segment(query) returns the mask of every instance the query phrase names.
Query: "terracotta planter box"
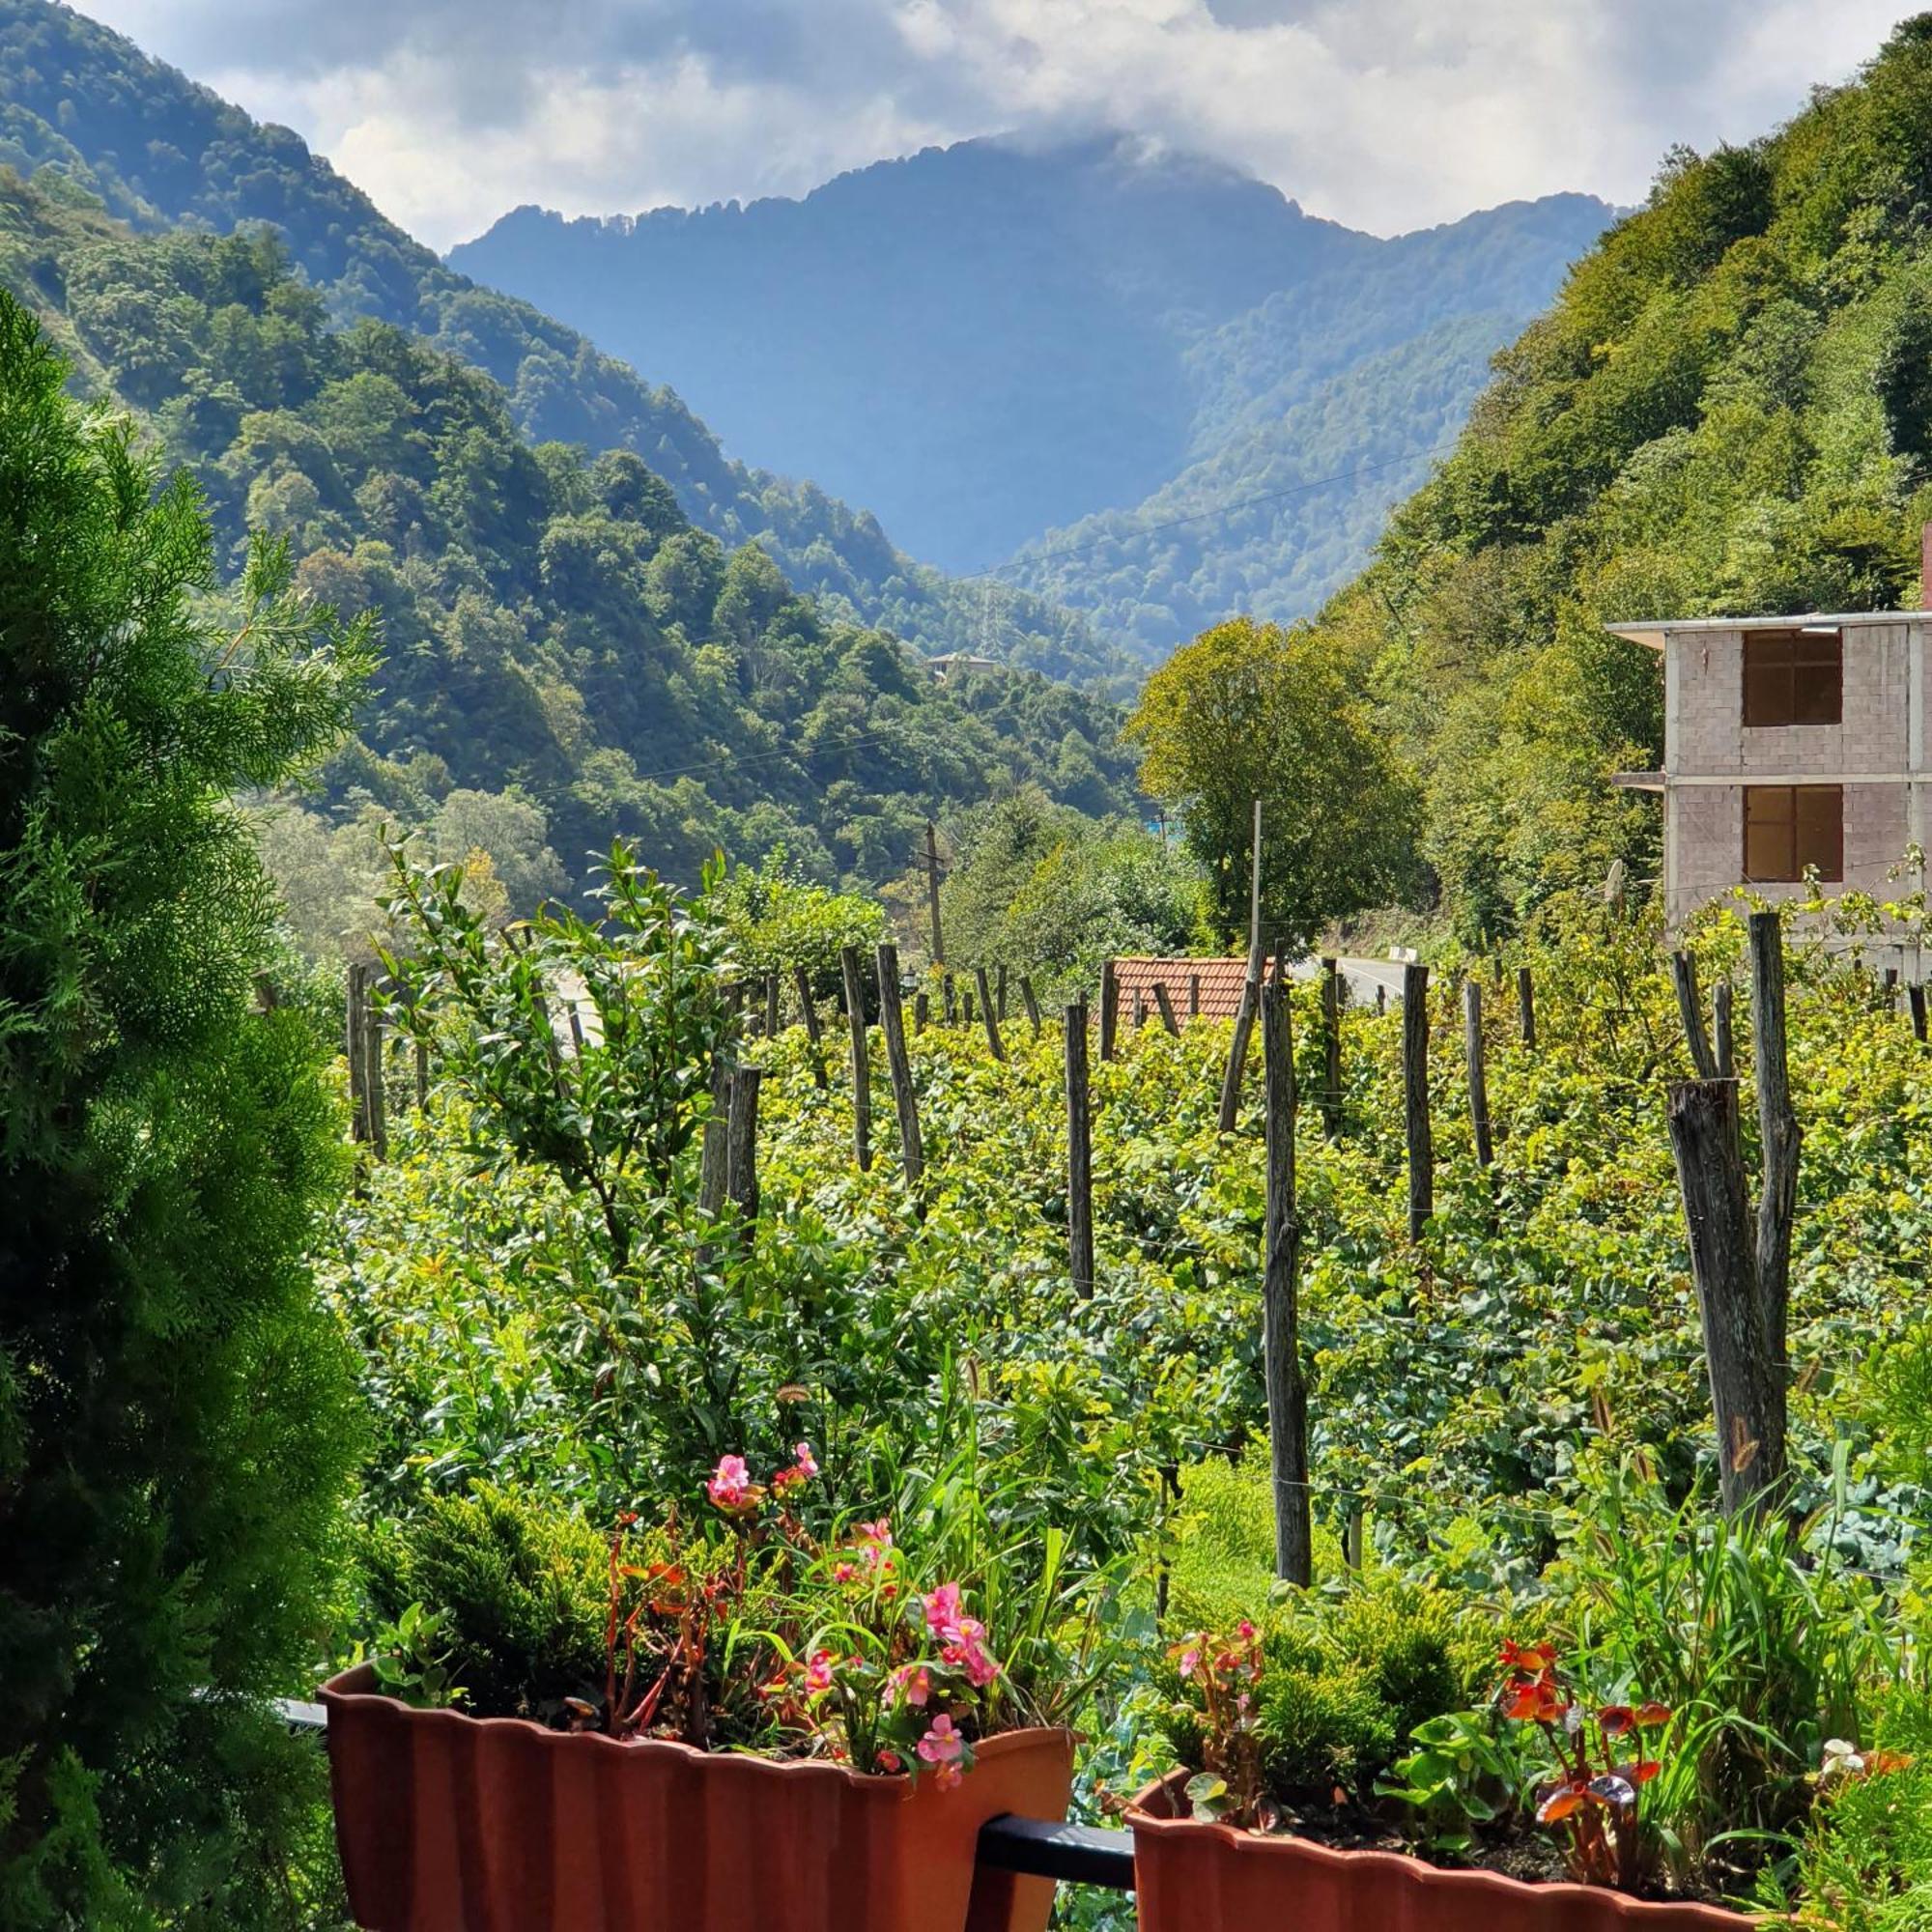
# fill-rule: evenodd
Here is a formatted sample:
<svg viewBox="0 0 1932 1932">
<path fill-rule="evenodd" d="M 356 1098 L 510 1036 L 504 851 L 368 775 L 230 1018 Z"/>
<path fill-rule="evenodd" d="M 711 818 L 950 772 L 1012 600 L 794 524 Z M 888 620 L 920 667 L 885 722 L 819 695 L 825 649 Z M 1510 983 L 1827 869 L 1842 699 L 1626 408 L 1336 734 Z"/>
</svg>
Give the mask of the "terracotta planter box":
<svg viewBox="0 0 1932 1932">
<path fill-rule="evenodd" d="M 1186 1816 L 1184 1771 L 1143 1791 L 1130 1809 L 1140 1932 L 1744 1932 L 1755 1922 L 1750 1917 L 1704 1905 L 1632 1900 L 1617 1892 L 1565 1883 L 1532 1884 L 1485 1871 L 1442 1869 L 1402 1854 L 1336 1849 L 1285 1835 L 1259 1835 Z"/>
<path fill-rule="evenodd" d="M 699 1752 L 678 1744 L 553 1732 L 529 1721 L 412 1709 L 375 1690 L 373 1669 L 363 1664 L 324 1686 L 338 1841 L 354 1917 L 369 1932 L 1045 1932 L 1053 1885 L 974 1869 L 979 1827 L 1002 1812 L 1062 1819 L 1071 1791 L 1071 1738 L 1065 1731 L 1027 1730 L 989 1740 L 961 1786 L 944 1793 L 929 1779 L 863 1776 L 834 1766 Z"/>
</svg>

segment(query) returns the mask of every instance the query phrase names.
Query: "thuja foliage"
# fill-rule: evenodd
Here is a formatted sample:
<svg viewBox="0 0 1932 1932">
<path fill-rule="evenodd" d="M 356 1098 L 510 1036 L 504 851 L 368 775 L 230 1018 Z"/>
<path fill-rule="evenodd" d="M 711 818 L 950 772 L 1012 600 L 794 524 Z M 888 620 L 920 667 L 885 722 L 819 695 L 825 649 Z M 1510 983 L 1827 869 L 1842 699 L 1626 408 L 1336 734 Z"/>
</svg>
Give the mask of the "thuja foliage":
<svg viewBox="0 0 1932 1932">
<path fill-rule="evenodd" d="M 66 398 L 63 366 L 19 306 L 0 294 L 0 1920 L 9 1926 L 251 1925 L 296 1907 L 274 1873 L 313 1776 L 307 1751 L 283 1736 L 262 1699 L 298 1687 L 315 1644 L 340 1494 L 355 1452 L 355 1399 L 339 1331 L 319 1306 L 303 1253 L 337 1179 L 336 1119 L 312 1033 L 296 1012 L 256 1010 L 255 976 L 270 960 L 275 905 L 229 793 L 284 780 L 338 734 L 368 661 L 362 637 L 290 595 L 282 556 L 259 548 L 248 565 L 238 630 L 209 623 L 210 532 L 190 485 L 157 486 L 125 424 Z"/>
</svg>

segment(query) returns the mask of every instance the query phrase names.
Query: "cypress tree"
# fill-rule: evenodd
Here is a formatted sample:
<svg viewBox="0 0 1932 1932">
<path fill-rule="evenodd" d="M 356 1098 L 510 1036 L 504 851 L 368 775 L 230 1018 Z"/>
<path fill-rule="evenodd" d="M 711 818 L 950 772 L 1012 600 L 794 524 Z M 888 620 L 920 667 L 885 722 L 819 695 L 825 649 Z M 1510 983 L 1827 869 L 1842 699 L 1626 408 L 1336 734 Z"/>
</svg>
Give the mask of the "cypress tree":
<svg viewBox="0 0 1932 1932">
<path fill-rule="evenodd" d="M 292 1916 L 291 1889 L 273 1865 L 313 1809 L 315 1751 L 278 1727 L 264 1699 L 309 1681 L 358 1427 L 345 1347 L 303 1259 L 314 1220 L 340 1181 L 340 1129 L 315 1033 L 294 1009 L 255 1011 L 254 976 L 270 962 L 276 907 L 234 794 L 285 781 L 338 737 L 369 664 L 365 639 L 294 594 L 284 553 L 257 543 L 241 584 L 242 623 L 217 629 L 210 527 L 186 477 L 162 486 L 125 422 L 65 394 L 65 369 L 24 309 L 0 291 L 0 1925 L 245 1927 Z"/>
</svg>

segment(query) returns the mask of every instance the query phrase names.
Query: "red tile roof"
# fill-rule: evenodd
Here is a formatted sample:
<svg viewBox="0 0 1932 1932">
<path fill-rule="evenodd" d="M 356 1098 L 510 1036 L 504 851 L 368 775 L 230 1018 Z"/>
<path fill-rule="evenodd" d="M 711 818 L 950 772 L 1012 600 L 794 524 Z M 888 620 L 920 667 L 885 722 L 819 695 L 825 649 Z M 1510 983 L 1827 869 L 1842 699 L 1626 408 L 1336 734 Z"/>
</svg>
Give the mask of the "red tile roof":
<svg viewBox="0 0 1932 1932">
<path fill-rule="evenodd" d="M 1209 1017 L 1232 1018 L 1238 1009 L 1246 970 L 1245 957 L 1186 958 L 1182 957 L 1124 956 L 1113 960 L 1119 1005 L 1117 1018 L 1122 1028 L 1133 1025 L 1135 996 L 1142 998 L 1148 1023 L 1159 1024 L 1158 1005 L 1153 990 L 1156 983 L 1164 983 L 1178 1020 L 1184 1024 L 1192 1010 L 1191 982 L 1199 979 L 1199 1013 Z"/>
</svg>

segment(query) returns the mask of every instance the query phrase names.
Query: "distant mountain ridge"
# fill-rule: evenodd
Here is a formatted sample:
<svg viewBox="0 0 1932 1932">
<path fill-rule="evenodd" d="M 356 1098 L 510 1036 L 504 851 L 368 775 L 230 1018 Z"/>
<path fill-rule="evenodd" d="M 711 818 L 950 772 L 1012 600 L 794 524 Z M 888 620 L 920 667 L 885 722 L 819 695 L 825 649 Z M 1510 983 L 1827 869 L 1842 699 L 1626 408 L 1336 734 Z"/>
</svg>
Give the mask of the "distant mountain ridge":
<svg viewBox="0 0 1932 1932">
<path fill-rule="evenodd" d="M 258 124 L 236 106 L 57 0 L 0 0 L 0 162 L 30 178 L 48 169 L 74 183 L 137 230 L 189 226 L 224 233 L 248 222 L 270 222 L 338 318 L 368 315 L 399 326 L 483 370 L 503 387 L 516 419 L 531 439 L 634 451 L 670 483 L 687 516 L 726 544 L 759 540 L 799 588 L 815 593 L 833 613 L 886 627 L 929 652 L 969 647 L 1054 674 L 1103 682 L 1121 668 L 1081 621 L 1003 585 L 955 586 L 911 562 L 869 513 L 848 507 L 810 481 L 793 482 L 726 459 L 713 434 L 670 388 L 659 385 L 539 308 L 472 284 L 406 234 L 289 129 Z"/>
<path fill-rule="evenodd" d="M 524 207 L 449 254 L 451 265 L 567 317 L 613 351 L 672 380 L 740 457 L 816 477 L 839 497 L 871 504 L 912 552 L 953 571 L 986 568 L 1088 611 L 1143 664 L 1232 608 L 1298 615 L 1361 564 L 1388 504 L 1427 473 L 1427 448 L 1454 433 L 1486 377 L 1488 357 L 1544 307 L 1613 213 L 1588 195 L 1555 195 L 1386 242 L 1310 215 L 1273 187 L 1220 165 L 1112 134 L 1053 146 L 980 139 L 853 171 L 801 198 L 574 220 Z M 1209 482 L 1224 502 L 1408 450 L 1415 464 L 1309 521 L 1291 513 L 1236 535 L 1225 562 L 1207 554 L 1228 532 L 1198 530 L 1193 545 L 1121 555 L 1141 526 L 1202 510 Z M 1072 545 L 1096 564 L 1040 557 Z"/>
</svg>

